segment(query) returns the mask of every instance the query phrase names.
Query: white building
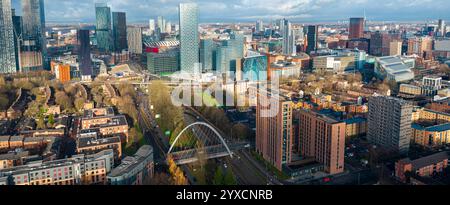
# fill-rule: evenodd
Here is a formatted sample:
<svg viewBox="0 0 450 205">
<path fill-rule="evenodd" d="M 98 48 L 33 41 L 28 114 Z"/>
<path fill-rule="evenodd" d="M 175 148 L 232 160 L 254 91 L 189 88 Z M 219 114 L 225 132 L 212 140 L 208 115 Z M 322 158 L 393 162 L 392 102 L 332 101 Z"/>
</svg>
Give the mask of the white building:
<svg viewBox="0 0 450 205">
<path fill-rule="evenodd" d="M 415 66 L 415 58 L 410 58 L 398 56 L 387 56 L 385 57 L 379 57 L 375 58 L 375 73 L 379 79 L 384 79 L 393 80 L 397 82 L 402 82 L 406 81 L 413 80 L 415 76 L 412 70 Z"/>
</svg>

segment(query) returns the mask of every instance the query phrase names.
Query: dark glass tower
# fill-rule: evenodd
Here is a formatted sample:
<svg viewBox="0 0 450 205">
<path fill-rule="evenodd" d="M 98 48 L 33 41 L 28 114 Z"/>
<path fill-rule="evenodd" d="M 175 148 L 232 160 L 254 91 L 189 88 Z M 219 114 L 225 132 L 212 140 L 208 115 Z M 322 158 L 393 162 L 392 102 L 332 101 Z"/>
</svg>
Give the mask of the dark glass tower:
<svg viewBox="0 0 450 205">
<path fill-rule="evenodd" d="M 44 0 L 22 0 L 22 11 L 23 15 L 22 19 L 23 25 L 23 42 L 21 50 L 25 54 L 21 60 L 25 62 L 23 68 L 22 66 L 23 71 L 38 70 L 43 69 L 44 65 L 45 66 L 47 50 L 46 49 L 45 26 Z"/>
<path fill-rule="evenodd" d="M 123 51 L 121 50 L 127 49 L 127 34 L 126 17 L 126 13 L 122 12 L 114 12 L 112 13 L 113 19 L 113 30 L 114 46 L 114 50 L 118 52 Z"/>
<path fill-rule="evenodd" d="M 79 52 L 79 66 L 81 73 L 82 76 L 92 76 L 93 74 L 90 44 L 90 35 L 89 30 L 78 30 L 78 34 Z"/>
<path fill-rule="evenodd" d="M 306 51 L 308 54 L 312 52 L 317 50 L 318 48 L 318 34 L 319 26 L 315 25 L 310 25 L 309 27 L 308 25 L 307 38 L 307 46 Z"/>
<path fill-rule="evenodd" d="M 96 28 L 97 46 L 100 51 L 106 52 L 110 52 L 114 46 L 112 42 L 111 20 L 111 12 L 110 7 L 103 3 L 99 3 L 97 4 L 96 5 Z"/>
</svg>

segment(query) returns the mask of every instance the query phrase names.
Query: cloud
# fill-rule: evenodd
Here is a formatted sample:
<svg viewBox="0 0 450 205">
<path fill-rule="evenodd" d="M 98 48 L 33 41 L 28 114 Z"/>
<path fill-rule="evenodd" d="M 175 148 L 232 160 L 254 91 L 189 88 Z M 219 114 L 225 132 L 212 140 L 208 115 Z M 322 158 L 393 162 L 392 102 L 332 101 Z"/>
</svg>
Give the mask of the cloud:
<svg viewBox="0 0 450 205">
<path fill-rule="evenodd" d="M 441 18 L 450 20 L 450 5 L 447 0 L 45 0 L 46 19 L 50 22 L 66 21 L 75 22 L 95 22 L 95 10 L 94 6 L 96 2 L 108 3 L 111 7 L 113 11 L 123 11 L 127 12 L 127 18 L 129 22 L 144 22 L 151 18 L 161 15 L 174 22 L 178 20 L 178 4 L 182 2 L 198 2 L 200 10 L 200 22 L 223 21 L 253 21 L 257 19 L 265 19 L 288 18 L 294 21 L 328 21 L 345 20 L 352 16 L 362 16 L 365 9 L 368 18 L 374 20 L 425 20 Z M 12 0 L 14 8 L 20 8 L 19 4 L 20 0 Z"/>
</svg>

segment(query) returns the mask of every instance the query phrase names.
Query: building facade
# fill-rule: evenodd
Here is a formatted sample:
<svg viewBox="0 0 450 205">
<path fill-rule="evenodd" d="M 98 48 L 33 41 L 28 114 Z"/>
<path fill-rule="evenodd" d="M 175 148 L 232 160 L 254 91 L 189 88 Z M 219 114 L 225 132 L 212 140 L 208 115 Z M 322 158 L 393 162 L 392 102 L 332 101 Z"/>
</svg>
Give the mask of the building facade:
<svg viewBox="0 0 450 205">
<path fill-rule="evenodd" d="M 302 155 L 308 157 L 314 157 L 316 161 L 323 163 L 325 167 L 325 171 L 331 174 L 338 174 L 344 171 L 345 140 L 346 136 L 346 126 L 345 122 L 341 122 L 333 119 L 325 115 L 320 114 L 316 112 L 307 110 L 300 110 L 299 115 L 299 150 Z"/>
<path fill-rule="evenodd" d="M 17 70 L 16 57 L 15 53 L 14 30 L 12 19 L 11 0 L 1 0 L 0 3 L 0 48 L 1 46 L 0 53 L 0 73 L 15 73 Z"/>
<path fill-rule="evenodd" d="M 198 8 L 197 4 L 193 3 L 181 3 L 179 6 L 179 11 L 180 33 L 180 63 L 181 71 L 188 73 L 193 74 L 199 61 L 199 47 L 198 24 Z"/>
<path fill-rule="evenodd" d="M 349 35 L 349 39 L 356 39 L 363 38 L 364 36 L 364 27 L 365 19 L 363 18 L 350 18 Z"/>
<path fill-rule="evenodd" d="M 389 150 L 396 151 L 403 154 L 409 152 L 410 143 L 412 132 L 411 123 L 412 125 L 412 111 L 413 107 L 412 104 L 404 100 L 396 98 L 383 96 L 379 96 L 377 97 L 370 97 L 369 102 L 368 133 L 367 137 L 370 143 L 383 147 Z"/>
<path fill-rule="evenodd" d="M 292 122 L 293 118 L 292 111 L 292 102 L 283 96 L 270 96 L 270 94 L 265 91 L 259 91 L 257 95 L 256 122 L 256 151 L 266 160 L 279 170 L 282 171 L 284 166 L 290 163 L 292 159 L 293 137 L 293 129 Z M 267 111 L 272 113 L 265 115 Z M 271 109 L 272 106 L 275 109 Z"/>
<path fill-rule="evenodd" d="M 111 11 L 110 7 L 108 7 L 106 3 L 98 3 L 95 5 L 96 13 L 96 28 L 97 46 L 99 50 L 105 52 L 111 52 L 114 46 L 112 35 L 111 20 Z"/>
<path fill-rule="evenodd" d="M 128 49 L 131 53 L 136 54 L 142 54 L 143 50 L 142 30 L 142 28 L 138 27 L 137 27 L 128 27 L 127 30 L 127 35 Z"/>
<path fill-rule="evenodd" d="M 126 13 L 122 12 L 114 12 L 112 13 L 113 27 L 113 31 L 114 49 L 116 52 L 120 52 L 127 49 L 128 45 L 127 44 L 127 32 L 126 17 Z"/>
</svg>

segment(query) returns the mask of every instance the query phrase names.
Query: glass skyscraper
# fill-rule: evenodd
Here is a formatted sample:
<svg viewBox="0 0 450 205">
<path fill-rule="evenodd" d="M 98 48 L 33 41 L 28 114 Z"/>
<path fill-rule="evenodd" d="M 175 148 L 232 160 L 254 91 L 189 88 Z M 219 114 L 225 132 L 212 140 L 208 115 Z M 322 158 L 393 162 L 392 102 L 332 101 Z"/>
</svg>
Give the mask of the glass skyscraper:
<svg viewBox="0 0 450 205">
<path fill-rule="evenodd" d="M 213 69 L 213 54 L 215 49 L 215 45 L 213 40 L 211 39 L 201 39 L 200 44 L 200 63 L 202 64 L 202 68 L 204 72 L 212 71 Z"/>
<path fill-rule="evenodd" d="M 81 73 L 83 79 L 88 78 L 90 78 L 93 74 L 93 73 L 90 44 L 90 31 L 88 30 L 78 30 L 78 34 L 79 50 L 79 66 Z"/>
<path fill-rule="evenodd" d="M 195 67 L 199 60 L 199 48 L 198 25 L 198 9 L 197 4 L 193 3 L 181 3 L 179 6 L 179 11 L 180 33 L 180 64 L 182 72 L 191 73 L 195 72 Z"/>
<path fill-rule="evenodd" d="M 283 36 L 283 44 L 282 46 L 284 55 L 290 55 L 288 56 L 294 55 L 296 54 L 295 37 L 294 32 L 292 28 L 292 25 L 288 20 L 284 19 L 282 21 L 281 28 Z"/>
<path fill-rule="evenodd" d="M 307 47 L 306 51 L 308 54 L 314 51 L 317 51 L 318 47 L 318 34 L 319 26 L 315 25 L 311 25 L 307 27 Z"/>
<path fill-rule="evenodd" d="M 46 58 L 47 51 L 46 47 L 45 28 L 45 19 L 44 4 L 44 0 L 22 0 L 22 5 L 23 21 L 23 42 L 21 50 L 21 60 L 23 65 L 22 67 L 23 71 L 38 70 L 43 69 Z"/>
<path fill-rule="evenodd" d="M 127 32 L 126 17 L 126 13 L 122 12 L 113 12 L 113 33 L 114 45 L 114 49 L 116 52 L 120 52 L 123 50 L 127 49 Z"/>
<path fill-rule="evenodd" d="M 110 7 L 106 6 L 108 5 L 104 3 L 97 3 L 96 6 L 96 29 L 97 45 L 100 51 L 108 52 L 111 51 L 113 47 L 112 41 L 111 28 L 111 12 Z"/>
<path fill-rule="evenodd" d="M 16 64 L 14 44 L 14 35 L 12 17 L 11 0 L 0 0 L 0 73 L 16 73 Z"/>
<path fill-rule="evenodd" d="M 242 69 L 243 75 L 243 79 L 241 80 L 258 81 L 266 81 L 267 79 L 268 61 L 267 56 L 263 55 L 255 55 L 248 57 L 244 58 L 243 63 Z"/>
</svg>

